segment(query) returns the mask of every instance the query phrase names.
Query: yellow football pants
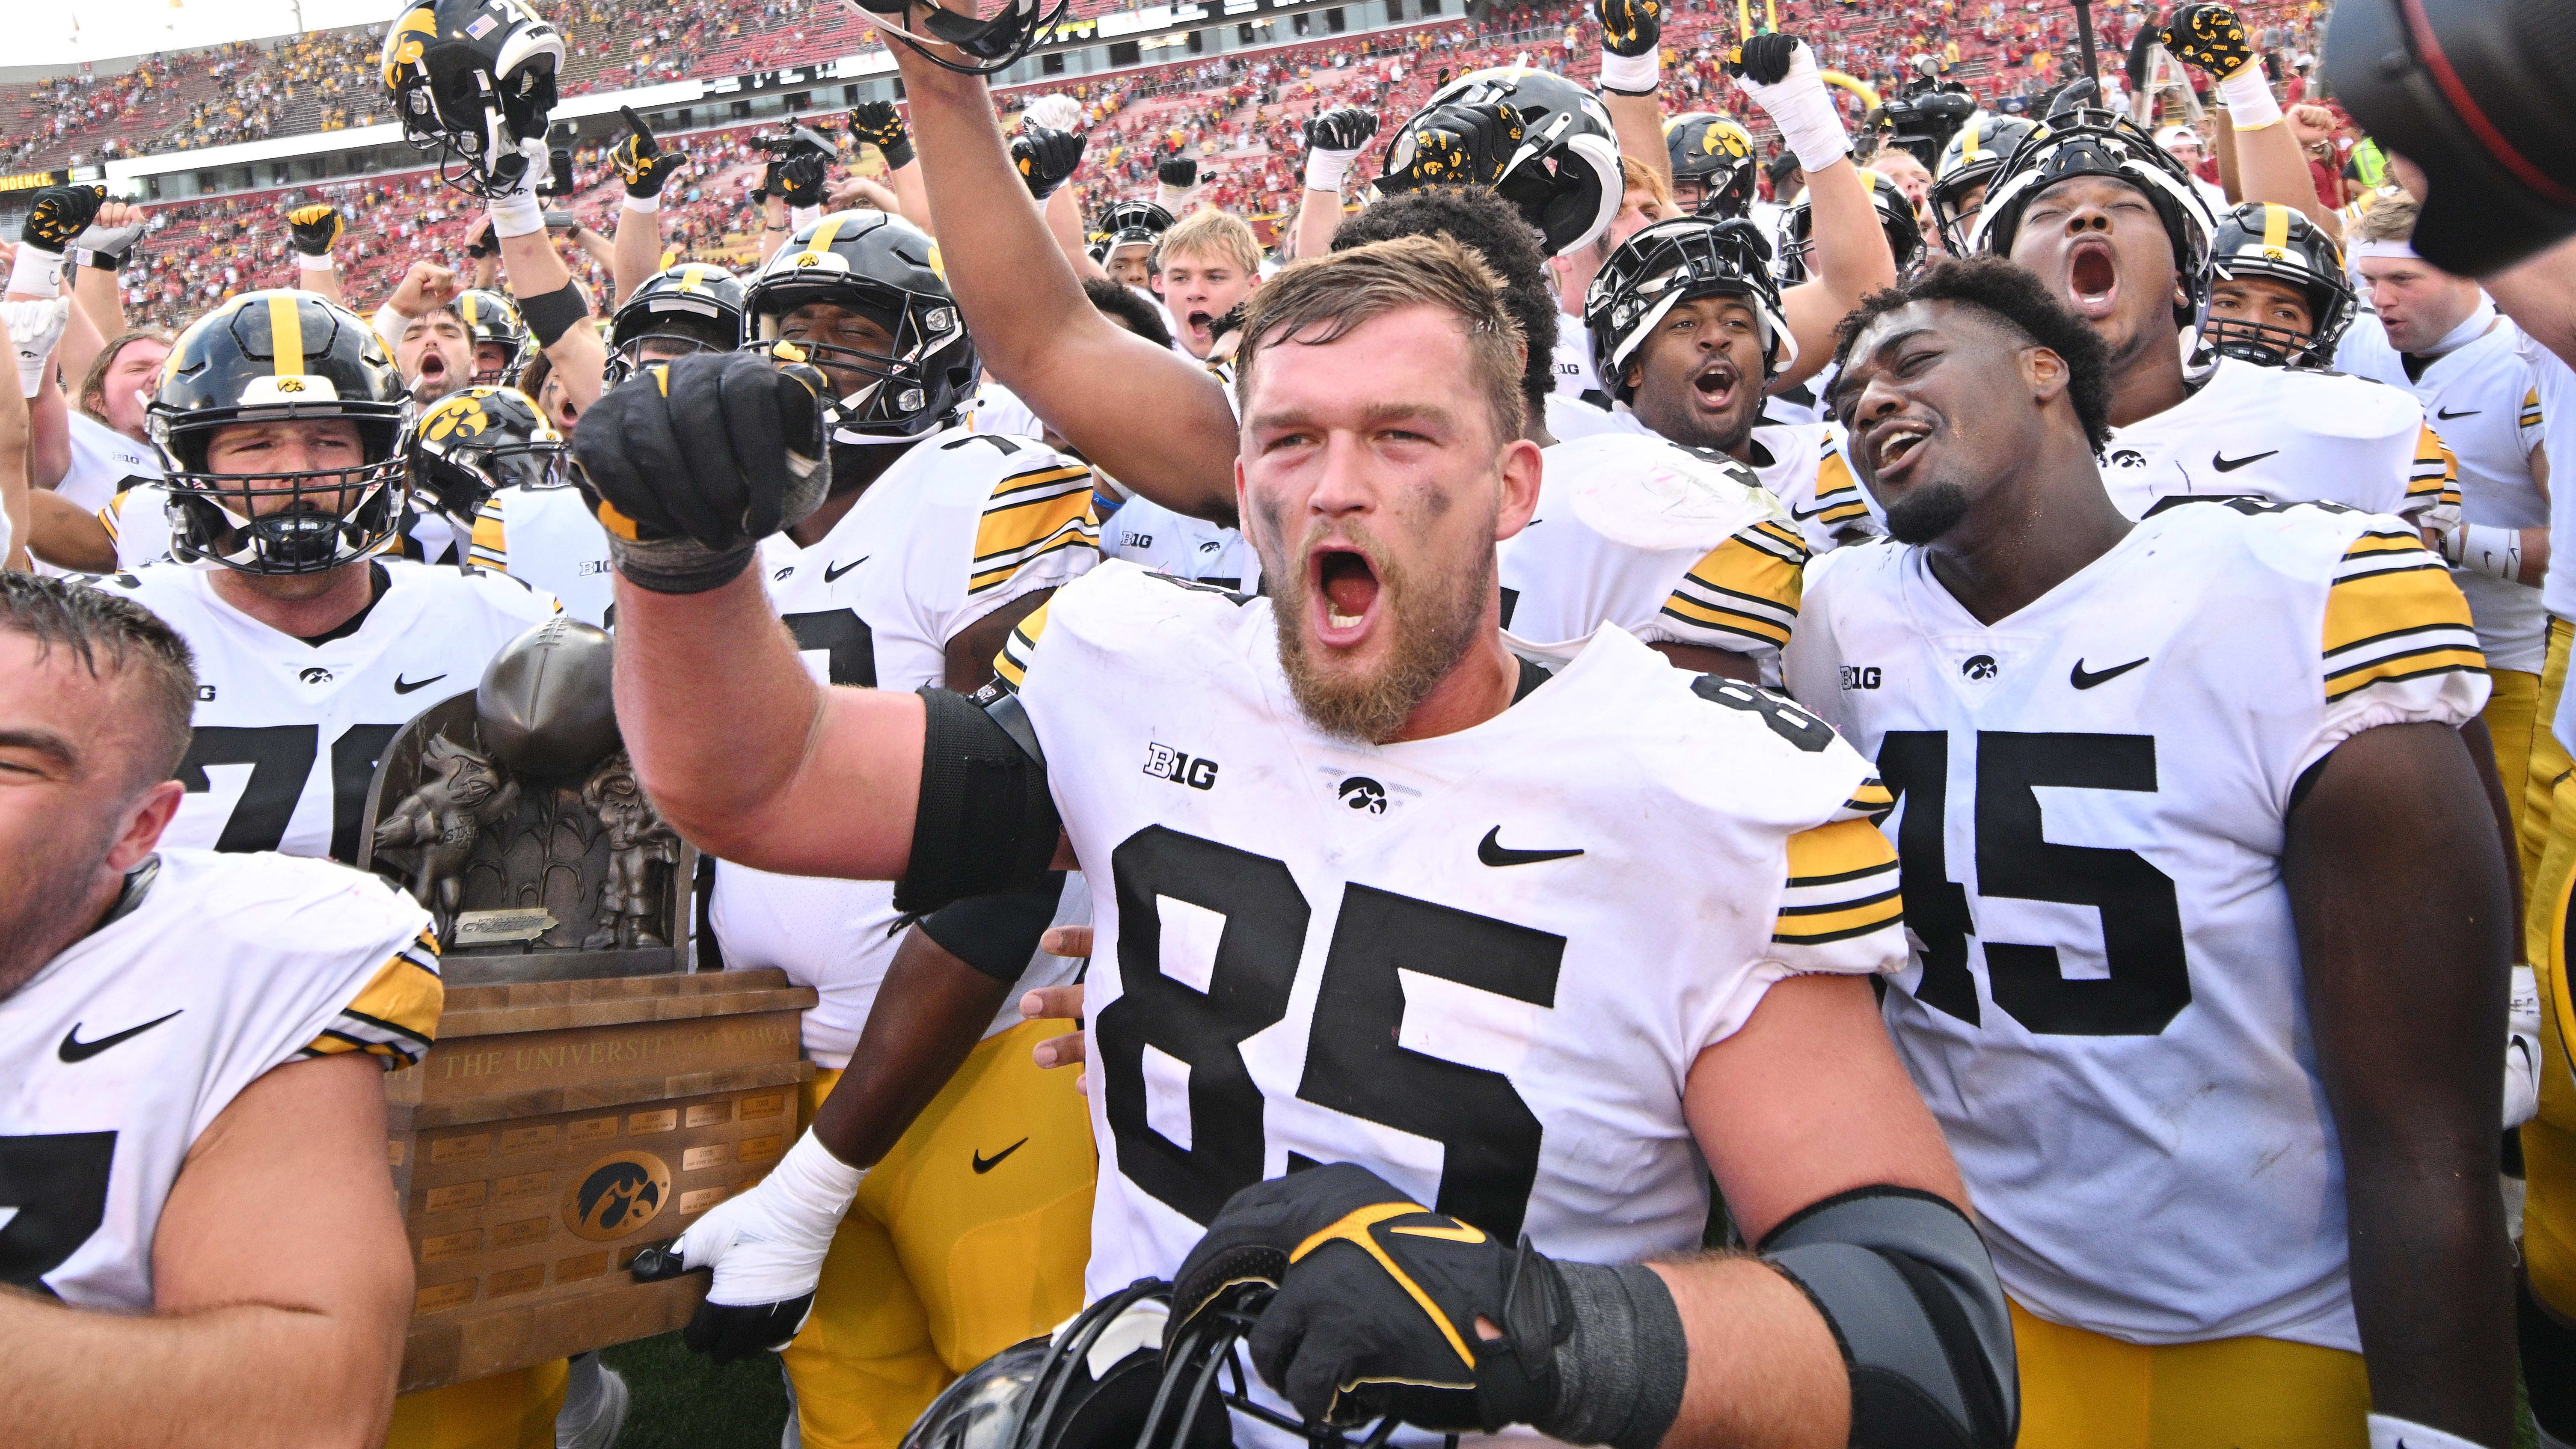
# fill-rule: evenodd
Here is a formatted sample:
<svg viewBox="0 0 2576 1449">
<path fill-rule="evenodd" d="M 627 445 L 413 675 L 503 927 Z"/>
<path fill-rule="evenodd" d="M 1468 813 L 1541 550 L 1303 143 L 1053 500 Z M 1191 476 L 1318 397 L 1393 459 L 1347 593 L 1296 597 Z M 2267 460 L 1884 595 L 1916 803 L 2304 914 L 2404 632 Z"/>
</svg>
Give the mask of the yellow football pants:
<svg viewBox="0 0 2576 1449">
<path fill-rule="evenodd" d="M 2370 1399 L 2364 1360 L 2357 1354 L 2276 1339 L 2246 1337 L 2172 1346 L 2141 1346 L 2039 1319 L 2014 1302 L 2010 1307 L 2021 1385 L 2020 1449 L 2365 1449 Z"/>
<path fill-rule="evenodd" d="M 2519 851 L 2518 866 L 2526 893 L 2531 888 L 2546 836 L 2545 824 L 2537 836 L 2524 829 L 2524 817 L 2530 813 L 2532 739 L 2542 676 L 2524 671 L 2494 670 L 2490 671 L 2490 698 L 2481 715 L 2491 738 L 2496 767 Z"/>
<path fill-rule="evenodd" d="M 2552 616 L 2548 629 L 2548 645 L 2533 711 L 2518 824 L 2526 902 L 2539 900 L 2538 877 L 2554 819 L 2553 793 L 2560 778 L 2575 764 L 2552 733 L 2567 675 L 2572 644 L 2576 644 L 2576 626 Z M 2497 735 L 2499 773 L 2503 773 L 2503 740 Z"/>
<path fill-rule="evenodd" d="M 1070 1030 L 1070 1022 L 1030 1022 L 983 1041 L 886 1158 L 869 1171 L 824 1263 L 812 1317 L 782 1356 L 795 1391 L 800 1430 L 807 1449 L 893 1449 L 930 1401 L 958 1374 L 1017 1342 L 1050 1330 L 1081 1309 L 1097 1156 L 1073 1070 L 1040 1070 L 1030 1058 L 1034 1043 Z M 820 1070 L 804 1090 L 808 1121 L 841 1073 Z"/>
<path fill-rule="evenodd" d="M 386 1449 L 554 1449 L 556 1417 L 566 1396 L 567 1360 L 556 1360 L 526 1369 L 399 1397 L 395 1403 Z"/>
<path fill-rule="evenodd" d="M 2539 872 L 2539 886 L 2527 908 L 2526 949 L 2541 991 L 2542 1051 L 2539 1115 L 2520 1129 L 2528 1189 L 2524 1213 L 2524 1255 L 2533 1291 L 2547 1304 L 2563 1314 L 2576 1315 L 2576 1068 L 2571 1067 L 2570 1044 L 2576 1040 L 2576 1002 L 2571 1002 L 2571 929 L 2571 894 L 2576 894 L 2576 776 L 2561 774 L 2555 789 L 2548 843 Z M 2553 620 L 2553 661 L 2563 662 L 2557 650 L 2559 623 Z"/>
</svg>

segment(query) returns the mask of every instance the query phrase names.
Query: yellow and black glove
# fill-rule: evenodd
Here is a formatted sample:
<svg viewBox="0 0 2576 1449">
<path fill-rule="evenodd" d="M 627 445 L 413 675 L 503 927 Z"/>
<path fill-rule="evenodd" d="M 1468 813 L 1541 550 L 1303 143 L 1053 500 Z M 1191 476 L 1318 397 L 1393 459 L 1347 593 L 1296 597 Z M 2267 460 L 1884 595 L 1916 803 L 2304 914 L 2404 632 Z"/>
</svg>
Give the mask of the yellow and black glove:
<svg viewBox="0 0 2576 1449">
<path fill-rule="evenodd" d="M 1604 48 L 1616 55 L 1630 57 L 1644 56 L 1654 51 L 1660 43 L 1662 5 L 1659 0 L 1595 0 L 1595 18 L 1602 28 Z"/>
<path fill-rule="evenodd" d="M 56 185 L 43 188 L 36 195 L 23 227 L 20 240 L 43 250 L 58 253 L 90 225 L 106 199 L 105 187 L 93 185 Z"/>
<path fill-rule="evenodd" d="M 2158 43 L 2182 60 L 2216 80 L 2225 80 L 2256 60 L 2250 35 L 2239 13 L 2228 5 L 2217 3 L 2195 3 L 2182 7 L 2158 33 Z"/>
<path fill-rule="evenodd" d="M 286 215 L 293 245 L 301 255 L 318 259 L 328 257 L 346 227 L 339 209 L 327 203 L 312 203 L 290 210 Z"/>
<path fill-rule="evenodd" d="M 685 153 L 662 147 L 642 119 L 628 106 L 620 110 L 629 128 L 629 134 L 610 149 L 607 157 L 624 184 L 627 195 L 640 200 L 656 197 L 671 174 L 688 162 Z"/>
<path fill-rule="evenodd" d="M 1021 132 L 1011 140 L 1010 156 L 1034 199 L 1043 202 L 1064 184 L 1078 167 L 1086 144 L 1083 136 L 1024 122 Z"/>
<path fill-rule="evenodd" d="M 853 138 L 877 147 L 890 170 L 899 169 L 915 160 L 915 148 L 909 138 L 907 126 L 895 103 L 887 100 L 860 103 L 848 112 Z"/>
</svg>

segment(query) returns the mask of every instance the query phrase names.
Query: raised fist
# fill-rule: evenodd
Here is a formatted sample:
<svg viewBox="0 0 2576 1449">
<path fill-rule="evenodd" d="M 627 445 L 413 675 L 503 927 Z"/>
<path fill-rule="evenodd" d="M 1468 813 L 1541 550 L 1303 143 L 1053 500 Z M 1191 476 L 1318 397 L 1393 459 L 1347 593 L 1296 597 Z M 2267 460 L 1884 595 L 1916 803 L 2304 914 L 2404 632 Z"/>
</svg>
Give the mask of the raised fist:
<svg viewBox="0 0 2576 1449">
<path fill-rule="evenodd" d="M 1365 147 L 1377 130 L 1378 120 L 1372 112 L 1357 106 L 1336 107 L 1305 122 L 1303 128 L 1305 145 L 1311 150 L 1356 153 Z"/>
<path fill-rule="evenodd" d="M 1061 187 L 1078 166 L 1086 144 L 1081 136 L 1025 122 L 1019 135 L 1011 140 L 1010 155 L 1034 199 L 1043 202 Z"/>
<path fill-rule="evenodd" d="M 1185 190 L 1197 184 L 1199 165 L 1197 158 L 1174 156 L 1160 162 L 1157 169 L 1158 183 L 1163 186 Z"/>
<path fill-rule="evenodd" d="M 105 187 L 93 185 L 55 185 L 39 190 L 21 232 L 21 240 L 42 250 L 58 252 L 90 225 L 105 200 Z"/>
<path fill-rule="evenodd" d="M 2227 4 L 2197 3 L 2183 6 L 2158 33 L 2158 42 L 2186 63 L 2216 79 L 2225 80 L 2254 60 L 2254 50 L 2241 16 Z"/>
<path fill-rule="evenodd" d="M 630 133 L 609 150 L 608 159 L 621 178 L 628 196 L 639 199 L 656 197 L 671 174 L 688 162 L 684 153 L 663 148 L 643 121 L 631 108 L 620 108 Z"/>
<path fill-rule="evenodd" d="M 1801 44 L 1795 37 L 1782 33 L 1772 32 L 1751 37 L 1731 53 L 1724 67 L 1729 76 L 1748 80 L 1758 85 L 1776 85 L 1788 76 Z"/>
<path fill-rule="evenodd" d="M 703 353 L 647 364 L 585 411 L 573 452 L 573 478 L 609 535 L 619 571 L 642 587 L 665 593 L 697 593 L 729 581 L 750 563 L 759 540 L 799 522 L 819 504 L 829 483 L 824 408 L 830 385 L 820 371 L 800 361 L 783 363 L 753 352 Z"/>
<path fill-rule="evenodd" d="M 1659 46 L 1662 6 L 1659 0 L 1595 0 L 1595 17 L 1602 29 L 1604 47 L 1614 54 L 1631 57 L 1646 55 Z"/>
<path fill-rule="evenodd" d="M 1052 130 L 1073 132 L 1082 129 L 1085 113 L 1080 102 L 1063 93 L 1051 93 L 1031 100 L 1024 113 L 1025 122 Z"/>
<path fill-rule="evenodd" d="M 824 198 L 824 185 L 831 158 L 819 153 L 807 152 L 776 164 L 771 190 L 792 209 L 820 206 Z"/>
<path fill-rule="evenodd" d="M 290 210 L 286 215 L 294 248 L 302 255 L 317 258 L 327 257 L 344 230 L 344 221 L 337 207 L 326 203 L 313 203 Z"/>
<path fill-rule="evenodd" d="M 889 169 L 898 169 L 914 160 L 915 151 L 905 121 L 894 102 L 881 100 L 862 103 L 848 112 L 853 139 L 876 146 L 883 156 Z"/>
</svg>

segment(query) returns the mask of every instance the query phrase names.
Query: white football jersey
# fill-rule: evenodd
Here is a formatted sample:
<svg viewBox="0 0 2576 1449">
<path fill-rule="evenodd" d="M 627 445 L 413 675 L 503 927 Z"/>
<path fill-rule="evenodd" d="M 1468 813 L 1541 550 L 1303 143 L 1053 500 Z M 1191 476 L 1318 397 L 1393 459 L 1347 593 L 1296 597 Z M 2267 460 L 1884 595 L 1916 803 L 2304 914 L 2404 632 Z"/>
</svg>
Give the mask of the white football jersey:
<svg viewBox="0 0 2576 1449">
<path fill-rule="evenodd" d="M 1865 819 L 1886 801 L 1861 760 L 1808 714 L 1751 686 L 1686 674 L 1607 625 L 1553 678 L 1526 669 L 1522 698 L 1492 721 L 1443 737 L 1370 747 L 1319 732 L 1291 703 L 1268 600 L 1229 594 L 1110 561 L 1019 624 L 1001 662 L 1053 766 L 1049 780 L 1073 846 L 1100 883 L 1087 994 L 1090 1106 L 1102 1160 L 1086 1286 L 1094 1296 L 1174 1271 L 1232 1192 L 1307 1162 L 1353 1161 L 1508 1243 L 1524 1230 L 1549 1254 L 1612 1263 L 1697 1246 L 1708 1213 L 1707 1173 L 1683 1113 L 1683 1085 L 1701 1053 L 1742 1027 L 1771 983 L 1795 973 L 1890 971 L 1904 957 L 1890 848 Z"/>
<path fill-rule="evenodd" d="M 1548 432 L 1555 440 L 1562 442 L 1608 433 L 1644 431 L 1620 414 L 1580 400 L 1563 392 L 1551 392 L 1545 400 L 1544 422 Z"/>
<path fill-rule="evenodd" d="M 1845 454 L 1845 435 L 1839 425 L 1823 422 L 1792 425 L 1758 425 L 1748 443 L 1749 462 L 1765 488 L 1778 498 L 1812 553 L 1826 552 L 1844 543 L 1884 534 L 1883 515 L 1856 477 Z"/>
<path fill-rule="evenodd" d="M 516 485 L 497 490 L 477 513 L 470 536 L 469 558 L 475 566 L 501 571 L 557 598 L 567 614 L 600 627 L 613 627 L 614 571 L 607 534 L 573 486 L 530 488 Z"/>
<path fill-rule="evenodd" d="M 2406 518 L 2457 500 L 2453 463 L 2411 393 L 2364 379 L 2326 371 L 2263 366 L 2223 357 L 2206 380 L 2179 405 L 2113 432 L 2101 472 L 2114 503 L 2131 518 L 2141 518 L 2168 498 L 2249 496 L 2277 503 L 2327 502 Z"/>
<path fill-rule="evenodd" d="M 169 845 L 241 852 L 274 850 L 353 861 L 367 791 L 385 746 L 403 724 L 447 698 L 474 689 L 495 652 L 559 610 L 552 597 L 487 571 L 388 559 L 378 561 L 387 583 L 354 630 L 316 645 L 278 632 L 215 596 L 211 572 L 164 561 L 93 582 L 150 608 L 186 640 L 195 654 L 199 685 L 192 740 L 177 776 L 189 791 L 162 839 Z"/>
<path fill-rule="evenodd" d="M 2406 522 L 2337 508 L 2232 502 L 2175 506 L 2141 522 L 2105 555 L 2008 619 L 1980 625 L 1928 571 L 1923 550 L 1875 542 L 1817 560 L 1786 662 L 1792 692 L 1868 756 L 1900 803 L 1885 828 L 1898 845 L 1913 962 L 1884 998 L 1889 1028 L 1957 1157 L 2005 1288 L 2039 1317 L 2147 1345 L 2255 1334 L 2355 1351 L 2340 1152 L 2315 1059 L 2281 854 L 2303 775 L 2349 735 L 2388 722 L 2464 723 L 2483 706 L 2488 684 L 2464 600 Z"/>
<path fill-rule="evenodd" d="M 2390 346 L 2383 326 L 2375 316 L 2364 316 L 2348 329 L 2337 352 L 2337 368 L 2407 391 L 2416 396 L 2456 460 L 2463 522 L 2518 529 L 2547 526 L 2550 502 L 2532 480 L 2529 456 L 2541 433 L 2530 368 L 2518 351 L 2519 330 L 2501 316 L 2487 333 L 2425 364 L 2419 377 L 2409 378 L 2404 357 Z M 2546 654 L 2546 618 L 2539 589 L 2467 569 L 2454 569 L 2454 579 L 2469 600 L 2489 667 L 2539 674 Z"/>
<path fill-rule="evenodd" d="M 1532 522 L 1498 547 L 1503 626 L 1522 638 L 1543 643 L 1584 640 L 1606 621 L 1644 642 L 1706 647 L 1752 657 L 1776 684 L 1777 656 L 1795 621 L 1807 552 L 1780 506 L 1746 466 L 1720 454 L 1691 451 L 1651 435 L 1607 434 L 1544 449 L 1540 494 Z"/>
<path fill-rule="evenodd" d="M 981 383 L 965 412 L 962 425 L 969 431 L 1000 434 L 1031 439 L 1043 439 L 1044 424 L 1027 404 L 1008 388 L 988 376 Z"/>
<path fill-rule="evenodd" d="M 1612 403 L 1595 370 L 1588 327 L 1581 316 L 1559 312 L 1558 335 L 1552 355 L 1555 393 L 1606 410 Z"/>
<path fill-rule="evenodd" d="M 144 481 L 114 495 L 96 514 L 115 546 L 118 570 L 130 572 L 147 564 L 169 559 L 174 532 L 168 516 L 168 489 L 160 481 Z M 460 533 L 442 513 L 406 502 L 402 525 L 386 555 L 436 564 L 454 564 L 465 561 L 459 553 Z"/>
<path fill-rule="evenodd" d="M 1261 566 L 1256 550 L 1238 530 L 1179 513 L 1136 494 L 1101 524 L 1105 556 L 1127 560 L 1153 571 L 1246 593 L 1259 592 Z"/>
<path fill-rule="evenodd" d="M 1098 526 L 1091 512 L 1091 474 L 1082 464 L 1026 438 L 951 429 L 925 438 L 880 476 L 825 536 L 767 570 L 769 594 L 815 678 L 830 685 L 910 691 L 945 679 L 947 643 L 994 611 L 1029 593 L 1061 586 L 1086 572 L 1098 560 Z M 719 862 L 708 910 L 728 967 L 776 966 L 820 997 L 801 1019 L 806 1053 L 823 1067 L 845 1067 L 903 934 L 890 883 L 778 875 L 729 862 Z M 1068 874 L 1056 924 L 1081 924 L 1089 918 L 1081 875 Z M 1032 960 L 1031 987 L 1070 979 L 1079 963 L 1038 953 Z M 1014 996 L 987 1031 L 1018 1024 Z"/>
<path fill-rule="evenodd" d="M 430 1043 L 443 999 L 428 912 L 383 881 L 326 861 L 163 848 L 131 907 L 64 950 L 0 1005 L 0 1282 L 87 1308 L 140 1313 L 155 1308 L 151 1255 L 160 1214 L 192 1146 L 241 1091 L 272 1068 L 301 1059 L 361 1050 L 381 1057 L 389 1071 L 415 1062 Z"/>
<path fill-rule="evenodd" d="M 95 515 L 121 492 L 159 480 L 164 472 L 157 453 L 147 443 L 139 443 L 97 422 L 76 408 L 67 409 L 70 453 L 68 469 L 54 490 L 60 497 Z M 35 571 L 48 576 L 63 576 L 71 572 L 34 560 Z"/>
</svg>

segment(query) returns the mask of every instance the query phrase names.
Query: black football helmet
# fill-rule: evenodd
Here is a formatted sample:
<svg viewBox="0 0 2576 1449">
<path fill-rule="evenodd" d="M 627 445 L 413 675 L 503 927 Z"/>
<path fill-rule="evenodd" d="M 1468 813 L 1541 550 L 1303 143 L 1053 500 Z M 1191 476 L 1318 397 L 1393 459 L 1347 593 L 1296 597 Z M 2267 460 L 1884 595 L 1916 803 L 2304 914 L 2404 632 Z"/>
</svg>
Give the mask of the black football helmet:
<svg viewBox="0 0 2576 1449">
<path fill-rule="evenodd" d="M 316 573 L 382 552 L 395 542 L 408 497 L 402 437 L 412 417 L 412 402 L 380 339 L 365 320 L 313 293 L 282 289 L 245 292 L 199 319 L 176 341 L 146 415 L 150 438 L 166 470 L 174 556 L 182 561 L 271 575 Z M 356 467 L 267 473 L 215 472 L 208 467 L 209 447 L 227 426 L 322 419 L 344 419 L 356 425 L 362 459 Z"/>
<path fill-rule="evenodd" d="M 1926 246 L 1913 205 L 1891 180 L 1876 171 L 1863 169 L 1858 173 L 1867 185 L 1901 279 L 1911 274 L 1924 261 Z M 1782 285 L 1795 285 L 1809 279 L 1807 260 L 1813 249 L 1811 202 L 1804 197 L 1784 210 L 1781 223 L 1783 249 L 1777 273 Z"/>
<path fill-rule="evenodd" d="M 2027 118 L 1978 112 L 1962 125 L 1945 147 L 1928 198 L 1946 249 L 1952 256 L 1966 256 L 1972 251 L 1971 233 L 1991 181 L 2036 125 Z M 1969 200 L 1969 193 L 1976 192 L 1976 201 Z"/>
<path fill-rule="evenodd" d="M 1419 113 L 1395 130 L 1381 164 L 1380 191 L 1391 193 L 1428 185 L 1486 186 L 1511 203 L 1540 231 L 1550 255 L 1562 255 L 1598 239 L 1617 215 L 1626 191 L 1616 136 L 1606 108 L 1595 94 L 1555 74 L 1516 66 L 1475 71 L 1437 90 Z"/>
<path fill-rule="evenodd" d="M 808 304 L 831 304 L 875 320 L 893 339 L 893 352 L 882 355 L 837 345 L 795 342 L 806 360 L 826 369 L 860 373 L 862 383 L 828 406 L 834 442 L 906 442 L 946 425 L 977 385 L 978 360 L 970 335 L 943 275 L 937 243 L 904 221 L 870 209 L 828 214 L 800 230 L 765 263 L 746 289 L 747 345 L 768 349 L 780 340 L 782 318 Z"/>
<path fill-rule="evenodd" d="M 457 311 L 476 349 L 473 383 L 483 386 L 514 386 L 521 372 L 538 351 L 532 333 L 510 299 L 497 291 L 477 288 L 464 291 L 458 296 Z M 501 346 L 507 359 L 500 368 L 488 370 L 482 364 L 480 347 L 487 344 Z"/>
<path fill-rule="evenodd" d="M 2302 212 L 2279 204 L 2247 203 L 2230 210 L 2217 224 L 2200 290 L 2199 313 L 2192 363 L 2198 367 L 2223 356 L 2270 366 L 2329 366 L 2338 342 L 2357 312 L 2357 298 L 2346 276 L 2340 248 Z M 2211 316 L 2210 300 L 2215 283 L 2258 276 L 2298 288 L 2308 305 L 2312 324 L 2306 333 L 2247 319 Z"/>
<path fill-rule="evenodd" d="M 648 346 L 656 359 L 701 351 L 731 351 L 743 345 L 746 291 L 741 281 L 722 267 L 694 262 L 669 267 L 646 278 L 616 310 L 609 329 L 608 383 L 611 387 L 633 373 Z"/>
<path fill-rule="evenodd" d="M 557 30 L 522 0 L 411 0 L 386 34 L 380 70 L 407 142 L 416 150 L 439 155 L 442 179 L 476 195 L 493 198 L 514 188 L 531 162 L 526 149 L 532 142 L 541 150 L 566 53 Z"/>
<path fill-rule="evenodd" d="M 2178 277 L 2186 291 L 2196 293 L 2209 251 L 2214 219 L 2192 185 L 2189 173 L 2122 113 L 2082 106 L 2050 116 L 2045 124 L 2034 128 L 1994 176 L 1977 216 L 1971 243 L 1978 250 L 2010 256 L 2023 214 L 2033 198 L 2054 184 L 2075 176 L 2098 175 L 2120 179 L 2139 191 L 2154 206 L 2171 239 Z M 2177 309 L 2177 322 L 2187 325 L 2193 319 L 2198 297 Z"/>
<path fill-rule="evenodd" d="M 912 9 L 905 0 L 854 0 L 858 7 L 868 12 L 875 26 L 899 38 L 925 58 L 955 74 L 993 76 L 1022 60 L 1064 17 L 1072 0 L 1004 0 L 996 13 L 987 17 L 929 6 L 918 22 L 921 33 L 904 27 Z M 952 47 L 970 58 L 964 63 L 950 60 L 929 46 Z"/>
<path fill-rule="evenodd" d="M 1767 378 L 1793 363 L 1797 349 L 1785 319 L 1780 291 L 1768 268 L 1769 246 L 1751 219 L 1692 217 L 1662 221 L 1639 231 L 1612 252 L 1587 291 L 1582 315 L 1590 334 L 1593 366 L 1603 385 L 1620 402 L 1634 395 L 1625 382 L 1626 365 L 1646 335 L 1680 302 L 1706 295 L 1740 296 L 1750 302 L 1763 331 Z"/>
<path fill-rule="evenodd" d="M 1751 135 L 1741 124 L 1713 112 L 1693 112 L 1669 118 L 1663 126 L 1674 183 L 1694 182 L 1700 188 L 1696 215 L 1715 219 L 1746 216 L 1755 194 L 1755 174 L 1758 169 Z"/>
<path fill-rule="evenodd" d="M 414 492 L 469 531 L 476 514 L 494 494 L 511 485 L 534 488 L 567 486 L 565 439 L 516 388 L 477 385 L 451 393 L 424 409 L 410 434 L 407 450 Z"/>
<path fill-rule="evenodd" d="M 1129 245 L 1157 245 L 1162 234 L 1174 224 L 1174 218 L 1166 208 L 1149 201 L 1130 200 L 1113 203 L 1102 213 L 1098 228 L 1101 239 L 1092 249 L 1092 260 L 1105 264 L 1110 253 Z"/>
</svg>

